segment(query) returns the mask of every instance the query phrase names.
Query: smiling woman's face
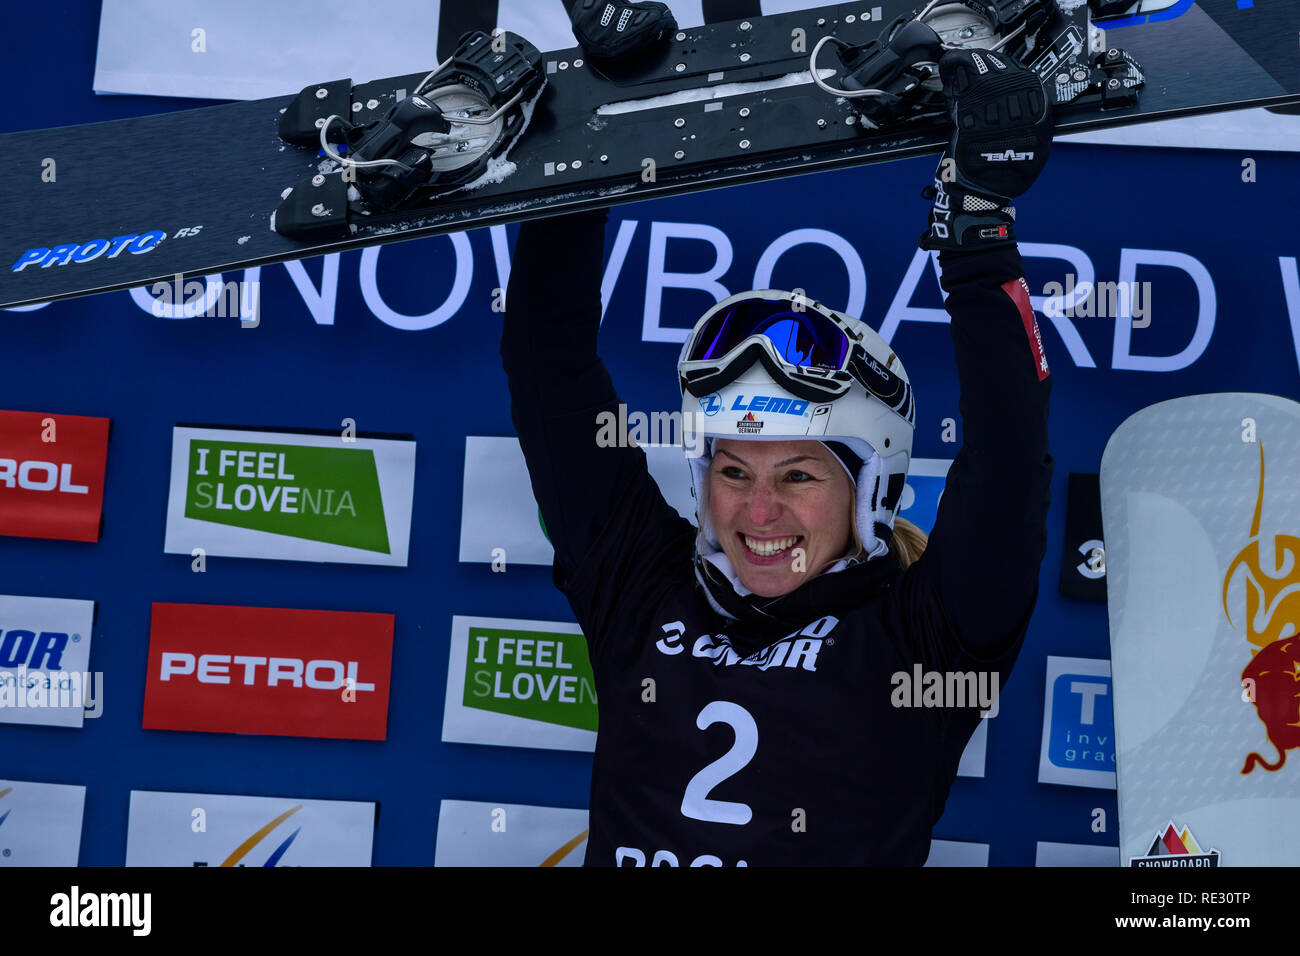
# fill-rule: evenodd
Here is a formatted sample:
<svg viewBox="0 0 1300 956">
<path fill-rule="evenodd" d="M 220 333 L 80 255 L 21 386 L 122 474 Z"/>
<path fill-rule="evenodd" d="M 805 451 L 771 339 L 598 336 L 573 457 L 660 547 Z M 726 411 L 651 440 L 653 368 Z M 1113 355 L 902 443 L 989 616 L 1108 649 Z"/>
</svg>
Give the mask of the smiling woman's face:
<svg viewBox="0 0 1300 956">
<path fill-rule="evenodd" d="M 742 584 L 761 597 L 786 595 L 846 554 L 851 544 L 853 487 L 844 468 L 821 442 L 813 440 L 770 441 L 718 439 L 708 473 L 708 500 L 715 532 Z"/>
</svg>

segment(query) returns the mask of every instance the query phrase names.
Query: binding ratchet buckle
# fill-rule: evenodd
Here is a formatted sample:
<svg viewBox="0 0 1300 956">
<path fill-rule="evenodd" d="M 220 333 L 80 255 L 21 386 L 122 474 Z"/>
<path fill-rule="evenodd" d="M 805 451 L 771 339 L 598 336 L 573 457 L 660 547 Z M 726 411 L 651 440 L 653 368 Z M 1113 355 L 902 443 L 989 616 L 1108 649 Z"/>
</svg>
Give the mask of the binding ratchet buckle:
<svg viewBox="0 0 1300 956">
<path fill-rule="evenodd" d="M 824 91 L 850 100 L 865 130 L 878 129 L 921 117 L 938 117 L 946 111 L 938 63 L 946 51 L 957 48 L 1004 50 L 1041 76 L 1056 105 L 1077 101 L 1109 110 L 1134 105 L 1145 79 L 1138 64 L 1123 50 L 1104 47 L 1104 33 L 1090 22 L 1091 9 L 1080 2 L 1067 13 L 1053 0 L 931 0 L 917 14 L 893 19 L 875 39 L 854 46 L 832 35 L 822 36 L 810 55 L 811 80 Z M 818 72 L 818 54 L 825 43 L 835 43 L 839 88 L 828 85 Z M 1106 50 L 1091 57 L 1089 50 Z"/>
<path fill-rule="evenodd" d="M 455 53 L 429 73 L 379 120 L 355 125 L 346 118 L 354 109 L 350 79 L 309 86 L 303 90 L 281 117 L 280 136 L 296 145 L 316 145 L 334 167 L 303 179 L 283 201 L 273 221 L 276 231 L 294 238 L 310 239 L 346 234 L 362 217 L 415 208 L 475 182 L 487 172 L 492 161 L 502 156 L 527 124 L 527 111 L 545 85 L 540 52 L 523 38 L 508 32 L 495 37 L 477 30 L 464 35 Z"/>
</svg>

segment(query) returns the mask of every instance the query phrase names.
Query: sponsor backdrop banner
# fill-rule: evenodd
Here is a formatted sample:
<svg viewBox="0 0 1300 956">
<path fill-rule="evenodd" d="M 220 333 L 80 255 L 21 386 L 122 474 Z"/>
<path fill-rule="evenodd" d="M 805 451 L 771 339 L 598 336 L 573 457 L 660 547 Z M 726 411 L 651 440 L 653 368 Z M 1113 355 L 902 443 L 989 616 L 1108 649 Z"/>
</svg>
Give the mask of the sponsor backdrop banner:
<svg viewBox="0 0 1300 956">
<path fill-rule="evenodd" d="M 544 866 L 569 867 L 581 865 L 586 851 L 588 828 L 588 810 L 443 799 L 440 803 L 435 866 L 500 866 L 527 867 Z"/>
<path fill-rule="evenodd" d="M 177 426 L 174 430 L 166 545 L 167 553 L 190 554 L 200 548 L 207 555 L 403 566 L 407 564 L 416 442 L 359 437 L 345 429 L 329 436 Z"/>
<path fill-rule="evenodd" d="M 550 566 L 554 552 L 545 534 L 518 439 L 472 435 L 466 437 L 462 509 L 460 525 L 460 560 L 467 562 L 489 562 L 502 558 L 508 562 Z M 645 447 L 649 468 L 668 502 L 682 515 L 694 521 L 695 507 L 682 446 Z"/>
<path fill-rule="evenodd" d="M 0 722 L 81 728 L 87 710 L 99 717 L 103 687 L 102 676 L 90 672 L 89 659 L 94 611 L 94 601 L 0 595 Z"/>
<path fill-rule="evenodd" d="M 51 866 L 68 867 L 78 865 L 86 787 L 0 779 L 0 866 Z"/>
<path fill-rule="evenodd" d="M 543 534 L 517 459 L 499 347 L 498 291 L 509 281 L 513 225 L 215 276 L 211 284 L 259 282 L 262 321 L 249 328 L 233 317 L 159 318 L 145 289 L 0 313 L 0 355 L 13 356 L 0 379 L 0 409 L 113 419 L 99 541 L 0 537 L 3 592 L 94 600 L 98 614 L 91 667 L 105 674 L 105 716 L 73 734 L 20 724 L 0 725 L 3 774 L 89 787 L 82 864 L 116 866 L 125 859 L 129 790 L 244 793 L 383 804 L 373 862 L 425 866 L 435 861 L 439 801 L 492 801 L 575 809 L 588 805 L 591 756 L 584 748 L 523 743 L 522 727 L 537 736 L 592 733 L 555 709 L 565 670 L 538 665 L 540 644 L 474 665 L 470 640 L 453 650 L 457 618 L 502 621 L 573 639 L 571 609 L 553 585 Z M 1135 411 L 1176 396 L 1238 391 L 1300 398 L 1300 244 L 1277 214 L 1300 181 L 1300 154 L 1260 153 L 1252 182 L 1238 153 L 1059 144 L 1037 186 L 1016 204 L 1027 278 L 1052 370 L 1053 505 L 1035 615 L 993 721 L 981 721 L 981 774 L 957 778 L 934 838 L 987 846 L 989 865 L 1034 865 L 1042 843 L 1119 847 L 1109 746 L 1110 696 L 1090 691 L 1092 724 L 1072 683 L 1108 684 L 1109 676 L 1073 663 L 1109 661 L 1108 606 L 1060 595 L 1068 474 L 1098 474 L 1106 439 Z M 601 278 L 606 292 L 601 353 L 630 411 L 679 409 L 674 367 L 686 329 L 721 297 L 747 288 L 800 288 L 878 329 L 905 362 L 917 396 L 916 459 L 950 462 L 964 438 L 951 341 L 933 257 L 916 249 L 935 160 L 922 159 L 619 207 L 610 215 Z M 383 741 L 143 729 L 153 603 L 231 607 L 363 609 L 395 616 L 386 737 Z M 324 537 L 297 536 L 319 516 L 280 511 L 355 475 L 294 461 L 301 451 L 350 454 L 372 448 L 390 554 L 329 530 L 353 520 L 336 493 Z M 93 96 L 90 58 L 74 58 L 39 98 L 15 94 L 0 129 L 58 125 L 177 108 L 172 100 Z M 1232 864 L 1225 831 L 1155 806 L 1134 837 L 1140 855 L 1169 827 Z M 1224 689 L 1249 720 L 1230 747 L 1277 760 L 1237 678 L 1252 658 L 1234 605 L 1236 667 Z M 210 502 L 249 504 L 218 513 L 236 523 L 186 516 L 191 479 L 212 483 Z M 943 472 L 908 479 L 917 500 L 903 513 L 928 528 Z M 197 682 L 198 653 L 350 661 L 346 654 L 197 648 L 190 689 L 232 690 Z M 292 804 L 276 804 L 203 857 L 213 866 Z M 16 91 L 36 75 L 49 50 L 30 48 L 0 66 Z M 364 435 L 409 435 L 422 451 L 388 463 Z M 486 744 L 451 740 L 461 717 L 489 738 L 503 721 L 515 737 Z M 1275 772 L 1256 767 L 1243 782 L 1294 788 L 1294 758 Z M 40 9 L 12 8 L 13 35 L 43 35 Z M 98 24 L 68 17 L 67 44 L 89 50 Z M 677 482 L 686 476 L 670 449 L 650 449 Z M 971 561 L 997 561 L 997 515 L 989 515 L 989 548 Z M 1231 228 L 1205 228 L 1205 208 L 1231 211 Z M 23 459 L 62 463 L 56 444 L 42 443 Z M 481 468 L 476 443 L 492 439 L 501 457 Z M 211 442 L 207 475 L 191 474 L 201 442 Z M 1196 553 L 1173 552 L 1171 575 L 1189 572 Z M 491 691 L 465 699 L 479 667 Z M 409 501 L 409 532 L 393 522 Z M 1048 677 L 1048 657 L 1071 661 Z M 1197 741 L 1229 729 L 1188 730 Z M 1231 525 L 1248 538 L 1249 512 Z M 236 455 L 219 476 L 222 450 Z M 350 419 L 359 440 L 343 441 Z"/>
<path fill-rule="evenodd" d="M 576 624 L 541 621 L 465 617 L 455 616 L 452 620 L 447 686 L 442 740 L 452 742 L 593 752 L 597 723 L 597 699 L 585 642 Z"/>
<path fill-rule="evenodd" d="M 394 624 L 391 614 L 154 603 L 143 724 L 144 728 L 375 740 L 385 740 Z"/>
<path fill-rule="evenodd" d="M 1034 865 L 1042 867 L 1055 866 L 1075 867 L 1080 866 L 1115 867 L 1119 864 L 1119 852 L 1117 847 L 1060 843 L 1040 841 L 1037 845 Z"/>
<path fill-rule="evenodd" d="M 130 800 L 125 866 L 307 866 L 370 867 L 376 809 L 375 803 L 132 790 Z"/>
<path fill-rule="evenodd" d="M 1115 728 L 1112 710 L 1110 667 L 1109 661 L 1048 656 L 1047 662 L 1038 778 L 1040 782 L 1109 789 L 1115 789 Z"/>
<path fill-rule="evenodd" d="M 58 539 L 93 542 L 99 540 L 109 426 L 109 419 L 92 417 L 0 410 L 0 535 Z"/>
</svg>

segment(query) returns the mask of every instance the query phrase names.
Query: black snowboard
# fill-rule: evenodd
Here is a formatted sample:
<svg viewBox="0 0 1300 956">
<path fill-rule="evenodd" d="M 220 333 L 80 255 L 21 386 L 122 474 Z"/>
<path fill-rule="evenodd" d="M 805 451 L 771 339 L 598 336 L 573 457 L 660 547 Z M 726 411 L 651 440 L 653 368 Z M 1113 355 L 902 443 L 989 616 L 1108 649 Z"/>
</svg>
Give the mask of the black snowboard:
<svg viewBox="0 0 1300 956">
<path fill-rule="evenodd" d="M 278 134 L 281 114 L 296 101 L 289 96 L 110 122 L 0 136 L 0 306 L 19 305 L 249 267 L 485 225 L 940 151 L 950 135 L 943 117 L 932 114 L 865 131 L 851 104 L 806 82 L 716 97 L 717 87 L 777 79 L 808 70 L 808 53 L 792 51 L 794 30 L 804 30 L 807 51 L 826 33 L 853 44 L 866 43 L 894 18 L 917 10 L 910 0 L 887 0 L 878 6 L 860 2 L 684 29 L 635 70 L 596 70 L 576 48 L 541 55 L 547 84 L 537 99 L 527 127 L 507 157 L 517 168 L 502 180 L 442 198 L 434 208 L 360 220 L 340 237 L 301 241 L 274 232 L 271 218 L 287 191 L 332 165 L 313 147 L 287 145 Z M 1097 96 L 1087 95 L 1057 108 L 1058 131 L 1071 132 L 1210 111 L 1300 102 L 1300 3 L 1270 2 L 1239 10 L 1237 0 L 1184 0 L 1161 15 L 1107 31 L 1105 47 L 1119 47 L 1134 59 L 1146 77 L 1135 104 L 1104 110 Z M 424 77 L 414 74 L 357 86 L 343 108 L 355 124 L 381 117 Z M 615 112 L 598 107 L 707 88 L 707 98 Z M 1061 64 L 1031 61 L 1052 91 L 1052 78 L 1092 62 L 1088 43 Z M 1053 13 L 1086 24 L 1086 4 L 1047 0 Z M 819 56 L 818 68 L 839 67 L 828 43 Z M 58 163 L 55 182 L 41 178 L 48 158 Z"/>
</svg>

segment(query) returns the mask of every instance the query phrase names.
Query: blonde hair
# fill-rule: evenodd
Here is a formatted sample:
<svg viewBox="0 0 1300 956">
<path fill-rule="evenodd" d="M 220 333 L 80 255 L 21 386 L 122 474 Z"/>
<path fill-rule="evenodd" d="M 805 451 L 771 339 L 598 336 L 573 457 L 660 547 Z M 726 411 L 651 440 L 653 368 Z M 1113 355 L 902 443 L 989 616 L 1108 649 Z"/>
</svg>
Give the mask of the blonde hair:
<svg viewBox="0 0 1300 956">
<path fill-rule="evenodd" d="M 892 535 L 888 546 L 901 568 L 905 569 L 920 558 L 928 544 L 928 534 L 913 523 L 901 517 L 895 517 Z M 856 519 L 857 507 L 855 485 L 850 500 L 850 527 L 852 531 L 853 549 L 851 557 L 860 557 L 865 553 L 858 531 Z"/>
<path fill-rule="evenodd" d="M 897 516 L 894 521 L 894 531 L 889 545 L 901 567 L 905 569 L 920 558 L 928 544 L 928 534 L 906 519 Z"/>
</svg>

